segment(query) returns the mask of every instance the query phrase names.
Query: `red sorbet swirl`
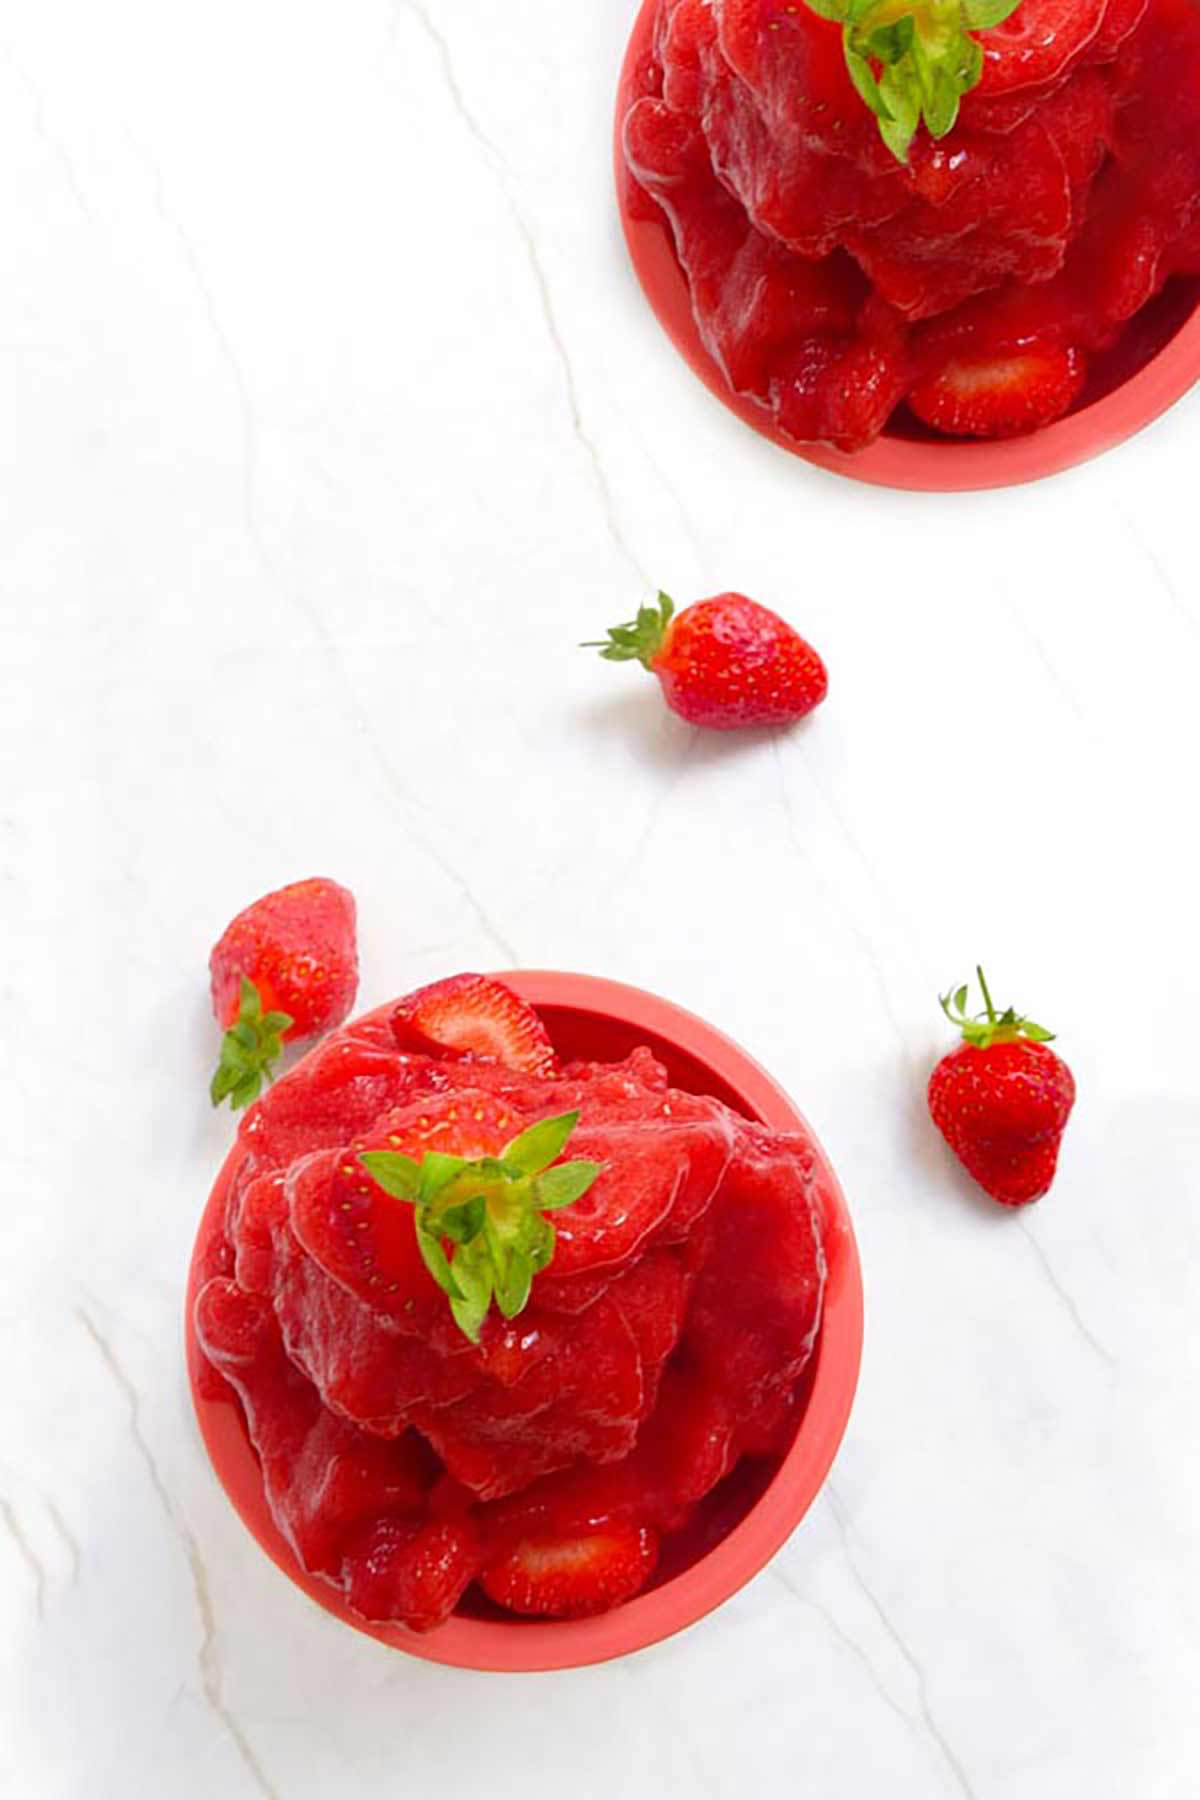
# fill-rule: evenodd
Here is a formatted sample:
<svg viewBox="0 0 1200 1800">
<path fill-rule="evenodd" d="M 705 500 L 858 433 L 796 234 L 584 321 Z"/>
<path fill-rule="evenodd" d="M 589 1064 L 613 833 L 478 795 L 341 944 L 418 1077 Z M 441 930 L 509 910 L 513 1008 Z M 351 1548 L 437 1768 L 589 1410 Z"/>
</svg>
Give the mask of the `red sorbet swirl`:
<svg viewBox="0 0 1200 1800">
<path fill-rule="evenodd" d="M 277 1523 L 303 1568 L 332 1582 L 363 1617 L 427 1630 L 445 1620 L 474 1580 L 499 1603 L 560 1617 L 600 1610 L 627 1598 L 652 1575 L 661 1538 L 677 1530 L 744 1455 L 780 1455 L 796 1430 L 797 1387 L 819 1331 L 825 1274 L 820 1225 L 828 1204 L 813 1146 L 801 1135 L 770 1135 L 713 1099 L 673 1090 L 661 1065 L 643 1048 L 624 1062 L 520 1074 L 485 1056 L 423 1054 L 399 1049 L 385 1010 L 336 1032 L 245 1115 L 223 1237 L 210 1246 L 194 1321 L 211 1370 L 235 1390 L 261 1463 L 264 1490 Z M 554 1260 L 534 1278 L 528 1306 L 509 1321 L 492 1305 L 476 1344 L 463 1333 L 417 1248 L 412 1209 L 369 1178 L 359 1154 L 382 1149 L 492 1157 L 529 1126 L 573 1111 L 580 1115 L 564 1155 L 601 1165 L 585 1195 L 554 1213 Z"/>
<path fill-rule="evenodd" d="M 929 426 L 958 435 L 1011 435 L 1047 424 L 1079 399 L 1092 355 L 1108 349 L 1168 277 L 1200 270 L 1200 5 L 1184 0 L 1027 0 L 1001 25 L 979 35 L 984 70 L 947 137 L 919 129 L 904 164 L 891 152 L 847 72 L 840 27 L 797 0 L 659 0 L 650 53 L 642 62 L 624 125 L 625 154 L 631 175 L 669 223 L 702 340 L 733 391 L 760 403 L 774 427 L 793 439 L 855 450 L 870 444 L 905 400 Z"/>
</svg>

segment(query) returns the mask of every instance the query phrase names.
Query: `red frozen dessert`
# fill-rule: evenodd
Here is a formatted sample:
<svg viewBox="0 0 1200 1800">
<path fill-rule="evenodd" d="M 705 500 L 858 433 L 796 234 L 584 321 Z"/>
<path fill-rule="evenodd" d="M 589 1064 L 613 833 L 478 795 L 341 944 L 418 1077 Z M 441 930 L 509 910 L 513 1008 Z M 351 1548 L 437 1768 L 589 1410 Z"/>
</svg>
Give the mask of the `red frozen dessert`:
<svg viewBox="0 0 1200 1800">
<path fill-rule="evenodd" d="M 794 1436 L 803 1403 L 800 1384 L 820 1327 L 825 1277 L 822 1228 L 833 1202 L 811 1141 L 754 1126 L 717 1100 L 677 1090 L 647 1048 L 618 1063 L 559 1064 L 537 1014 L 502 984 L 475 975 L 442 983 L 336 1031 L 244 1116 L 223 1225 L 204 1245 L 194 1320 L 211 1390 L 237 1394 L 275 1521 L 302 1567 L 332 1584 L 361 1618 L 426 1631 L 446 1620 L 473 1583 L 479 1605 L 556 1618 L 592 1615 L 623 1602 L 652 1580 L 664 1549 L 742 1458 L 779 1457 Z"/>
<path fill-rule="evenodd" d="M 668 222 L 702 342 L 731 391 L 762 409 L 764 424 L 794 441 L 861 450 L 890 422 L 969 438 L 1016 436 L 1052 422 L 1111 378 L 1143 310 L 1172 277 L 1200 274 L 1200 4 L 1192 0 L 777 0 L 657 0 L 644 50 L 627 75 L 623 137 L 631 212 Z"/>
</svg>

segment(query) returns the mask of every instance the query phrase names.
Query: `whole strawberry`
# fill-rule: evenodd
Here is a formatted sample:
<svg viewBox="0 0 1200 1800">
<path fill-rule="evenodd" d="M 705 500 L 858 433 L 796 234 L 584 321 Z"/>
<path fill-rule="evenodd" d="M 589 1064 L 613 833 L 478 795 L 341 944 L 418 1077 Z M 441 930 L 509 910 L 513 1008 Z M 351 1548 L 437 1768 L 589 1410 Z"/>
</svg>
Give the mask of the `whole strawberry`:
<svg viewBox="0 0 1200 1800">
<path fill-rule="evenodd" d="M 1053 1035 L 1010 1009 L 997 1015 L 981 968 L 976 969 L 987 1012 L 974 1017 L 966 1015 L 967 986 L 940 1000 L 947 1017 L 961 1030 L 964 1042 L 940 1060 L 929 1081 L 928 1102 L 934 1123 L 965 1168 L 993 1199 L 1006 1206 L 1021 1206 L 1040 1199 L 1050 1188 L 1056 1171 L 1062 1136 L 1075 1102 L 1076 1086 L 1068 1066 L 1048 1047 Z"/>
<path fill-rule="evenodd" d="M 691 724 L 719 730 L 794 723 L 814 709 L 826 696 L 829 676 L 820 657 L 782 618 L 741 594 L 727 593 L 693 604 L 676 615 L 673 602 L 660 591 L 656 606 L 642 606 L 635 620 L 611 629 L 607 641 L 583 646 L 599 649 L 605 659 L 617 662 L 637 660 L 658 678 L 668 705 Z"/>
<path fill-rule="evenodd" d="M 358 983 L 355 900 L 347 890 L 327 879 L 314 878 L 289 885 L 258 900 L 232 920 L 210 955 L 213 1012 L 226 1031 L 220 1061 L 210 1089 L 214 1106 L 229 1098 L 234 1111 L 249 1105 L 269 1077 L 284 1041 L 317 1036 L 341 1024 L 353 1005 Z"/>
</svg>

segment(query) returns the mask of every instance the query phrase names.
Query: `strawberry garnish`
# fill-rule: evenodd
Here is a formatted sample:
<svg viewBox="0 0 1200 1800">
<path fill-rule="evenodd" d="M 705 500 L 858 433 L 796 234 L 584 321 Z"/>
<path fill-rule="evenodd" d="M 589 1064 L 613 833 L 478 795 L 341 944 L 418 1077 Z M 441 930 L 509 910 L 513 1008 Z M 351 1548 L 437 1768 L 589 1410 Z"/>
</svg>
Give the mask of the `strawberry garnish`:
<svg viewBox="0 0 1200 1800">
<path fill-rule="evenodd" d="M 782 618 L 741 594 L 727 593 L 695 603 L 677 614 L 672 600 L 661 591 L 654 606 L 643 606 L 634 620 L 610 629 L 607 640 L 585 644 L 612 662 L 638 661 L 658 679 L 668 706 L 691 723 L 715 729 L 791 724 L 806 715 L 826 697 L 829 676 L 819 655 Z"/>
<path fill-rule="evenodd" d="M 353 1004 L 358 980 L 355 901 L 348 891 L 330 880 L 315 878 L 290 885 L 258 899 L 232 921 L 210 954 L 212 1010 L 227 1034 L 211 1089 L 214 1106 L 228 1098 L 236 1111 L 250 1104 L 271 1074 L 283 1042 L 314 1037 L 342 1024 Z"/>
<path fill-rule="evenodd" d="M 414 1156 L 405 1149 L 403 1133 L 388 1133 L 390 1149 L 361 1151 L 357 1159 L 381 1194 L 412 1208 L 417 1249 L 430 1275 L 447 1296 L 458 1328 L 476 1344 L 493 1301 L 505 1320 L 519 1316 L 528 1303 L 534 1277 L 552 1262 L 556 1231 L 545 1214 L 572 1206 L 594 1183 L 603 1165 L 589 1160 L 558 1162 L 580 1116 L 574 1111 L 543 1120 L 519 1133 L 493 1153 L 470 1158 L 439 1148 Z M 372 1215 L 379 1217 L 382 1201 L 368 1195 Z M 428 1119 L 418 1122 L 418 1135 L 427 1133 Z M 461 1112 L 465 1097 L 454 1097 Z"/>
<path fill-rule="evenodd" d="M 1062 1137 L 1076 1098 L 1075 1082 L 1067 1065 L 1048 1046 L 1054 1034 L 1011 1009 L 997 1013 L 981 968 L 977 973 L 987 1010 L 980 1015 L 966 1014 L 968 987 L 942 997 L 943 1012 L 961 1031 L 963 1042 L 939 1062 L 930 1079 L 928 1097 L 931 1116 L 954 1153 L 987 1193 L 1003 1205 L 1020 1206 L 1042 1198 L 1054 1180 Z"/>
<path fill-rule="evenodd" d="M 1044 343 L 979 358 L 955 357 L 913 388 L 908 401 L 913 412 L 928 425 L 947 435 L 999 438 L 1019 435 L 1052 422 L 1067 412 L 1080 393 L 1086 376 L 1086 360 L 1077 348 Z"/>
<path fill-rule="evenodd" d="M 842 24 L 844 60 L 853 85 L 877 119 L 881 138 L 898 161 L 907 163 L 909 147 L 921 123 L 935 139 L 946 136 L 956 124 L 962 97 L 979 83 L 984 70 L 984 51 L 974 33 L 995 27 L 1014 14 L 1021 0 L 916 0 L 908 6 L 901 0 L 806 0 L 810 9 L 821 17 Z"/>
<path fill-rule="evenodd" d="M 567 1537 L 531 1537 L 523 1539 L 513 1550 L 487 1567 L 480 1578 L 485 1592 L 498 1604 L 516 1613 L 564 1618 L 583 1617 L 603 1612 L 633 1597 L 646 1584 L 657 1562 L 658 1535 L 649 1527 L 615 1521 L 597 1530 Z"/>
<path fill-rule="evenodd" d="M 223 1038 L 219 1062 L 210 1084 L 210 1096 L 214 1107 L 229 1099 L 233 1111 L 244 1109 L 258 1096 L 264 1083 L 272 1078 L 275 1064 L 282 1053 L 284 1037 L 294 1025 L 293 1017 L 282 1011 L 264 1012 L 260 992 L 254 983 L 243 976 L 240 983 L 240 1002 L 236 1017 Z"/>
<path fill-rule="evenodd" d="M 488 1058 L 520 1072 L 552 1076 L 559 1069 L 553 1046 L 537 1013 L 504 984 L 492 978 L 474 974 L 463 974 L 423 987 L 400 1002 L 392 1015 L 392 1030 L 400 1048 L 440 1056 Z"/>
</svg>

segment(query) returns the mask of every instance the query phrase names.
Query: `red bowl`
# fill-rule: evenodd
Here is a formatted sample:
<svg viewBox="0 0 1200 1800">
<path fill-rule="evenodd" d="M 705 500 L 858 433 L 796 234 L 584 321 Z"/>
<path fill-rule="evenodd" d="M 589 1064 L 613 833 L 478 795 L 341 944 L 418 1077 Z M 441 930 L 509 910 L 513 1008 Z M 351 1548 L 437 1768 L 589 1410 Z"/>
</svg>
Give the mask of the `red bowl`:
<svg viewBox="0 0 1200 1800">
<path fill-rule="evenodd" d="M 213 1468 L 246 1526 L 275 1563 L 318 1604 L 359 1631 L 425 1660 L 478 1670 L 520 1672 L 587 1665 L 639 1650 L 691 1624 L 726 1600 L 761 1570 L 797 1526 L 821 1487 L 842 1439 L 857 1385 L 863 1328 L 861 1268 L 844 1197 L 821 1152 L 817 1152 L 835 1200 L 836 1216 L 825 1247 L 829 1266 L 822 1328 L 806 1377 L 807 1403 L 792 1446 L 783 1459 L 768 1466 L 740 1466 L 703 1508 L 688 1533 L 670 1541 L 655 1587 L 597 1619 L 549 1623 L 527 1622 L 494 1612 L 460 1613 L 426 1638 L 399 1627 L 368 1625 L 348 1609 L 335 1589 L 302 1571 L 274 1523 L 263 1496 L 259 1468 L 238 1407 L 228 1399 L 211 1399 L 201 1378 L 205 1364 L 191 1323 L 205 1245 L 222 1228 L 226 1192 L 241 1157 L 235 1146 L 217 1177 L 199 1230 L 187 1292 L 186 1341 L 189 1378 L 197 1419 Z M 647 1044 L 665 1062 L 674 1085 L 717 1097 L 745 1115 L 780 1131 L 809 1128 L 783 1090 L 739 1046 L 692 1014 L 641 990 L 590 976 L 540 971 L 505 972 L 501 978 L 537 1008 L 563 1057 L 620 1060 L 637 1044 Z"/>
<path fill-rule="evenodd" d="M 623 121 L 637 90 L 636 71 L 650 50 L 658 0 L 644 0 L 626 54 L 618 92 L 615 137 L 616 184 L 622 225 L 633 266 L 654 314 L 690 367 L 725 406 L 770 441 L 811 463 L 867 483 L 917 491 L 946 492 L 988 489 L 1025 483 L 1065 470 L 1121 443 L 1152 422 L 1190 390 L 1200 376 L 1200 281 L 1177 280 L 1142 312 L 1117 351 L 1098 361 L 1080 404 L 1062 420 L 1023 438 L 986 442 L 941 439 L 917 425 L 892 424 L 870 448 L 852 455 L 821 445 L 799 445 L 779 431 L 761 405 L 733 392 L 702 342 L 693 317 L 687 283 L 677 259 L 669 226 L 657 208 L 646 218 L 647 203 L 626 167 L 622 143 Z"/>
</svg>

